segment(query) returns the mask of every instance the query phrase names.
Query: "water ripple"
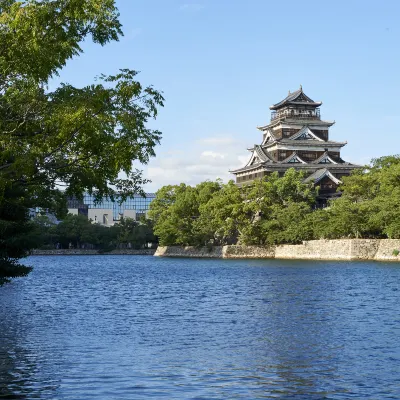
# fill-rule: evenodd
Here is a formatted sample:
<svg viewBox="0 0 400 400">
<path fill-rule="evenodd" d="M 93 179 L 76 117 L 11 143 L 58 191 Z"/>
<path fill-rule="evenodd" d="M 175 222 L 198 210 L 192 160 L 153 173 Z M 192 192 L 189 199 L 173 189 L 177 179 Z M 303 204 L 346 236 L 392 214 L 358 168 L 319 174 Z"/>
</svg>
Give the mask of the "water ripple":
<svg viewBox="0 0 400 400">
<path fill-rule="evenodd" d="M 394 264 L 375 263 L 260 261 L 239 260 L 161 259 L 143 256 L 75 256 L 71 257 L 36 257 L 26 260 L 36 268 L 29 277 L 0 288 L 0 399 L 306 399 L 400 399 L 400 332 L 399 301 L 400 267 Z"/>
</svg>

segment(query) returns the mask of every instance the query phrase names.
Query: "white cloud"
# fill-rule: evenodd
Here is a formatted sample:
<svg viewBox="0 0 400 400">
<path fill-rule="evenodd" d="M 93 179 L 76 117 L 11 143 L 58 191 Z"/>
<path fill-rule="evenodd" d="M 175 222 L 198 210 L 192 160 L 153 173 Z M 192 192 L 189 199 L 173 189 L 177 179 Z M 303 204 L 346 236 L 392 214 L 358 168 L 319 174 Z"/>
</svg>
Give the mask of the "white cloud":
<svg viewBox="0 0 400 400">
<path fill-rule="evenodd" d="M 241 155 L 243 156 L 239 156 L 238 158 L 241 164 L 240 167 L 245 166 L 249 160 L 250 156 L 248 155 Z"/>
<path fill-rule="evenodd" d="M 206 158 L 210 157 L 216 159 L 214 158 L 219 158 L 224 159 L 225 157 L 225 155 L 217 152 L 211 151 L 207 150 L 209 151 L 204 151 L 201 153 L 201 157 Z"/>
<path fill-rule="evenodd" d="M 148 166 L 144 166 L 144 176 L 153 182 L 145 187 L 146 191 L 155 191 L 164 185 L 184 183 L 194 185 L 206 180 L 214 180 L 219 178 L 226 182 L 234 177 L 228 170 L 236 169 L 244 165 L 248 160 L 250 155 L 246 150 L 246 144 L 238 140 L 231 136 L 203 138 L 201 141 L 197 140 L 192 143 L 185 145 L 185 151 L 167 151 L 163 152 L 162 146 L 158 149 L 156 158 L 151 160 Z"/>
</svg>

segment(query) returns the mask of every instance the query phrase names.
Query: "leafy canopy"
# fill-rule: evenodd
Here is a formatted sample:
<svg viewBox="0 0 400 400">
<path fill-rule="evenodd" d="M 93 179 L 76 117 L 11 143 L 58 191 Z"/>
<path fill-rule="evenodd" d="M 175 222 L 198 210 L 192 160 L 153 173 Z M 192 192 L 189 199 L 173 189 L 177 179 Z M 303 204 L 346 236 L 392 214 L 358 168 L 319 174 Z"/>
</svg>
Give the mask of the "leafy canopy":
<svg viewBox="0 0 400 400">
<path fill-rule="evenodd" d="M 316 192 L 312 185 L 304 183 L 304 176 L 293 169 L 289 169 L 283 177 L 273 174 L 263 180 L 256 180 L 253 184 L 240 188 L 233 181 L 223 184 L 219 181 L 215 182 L 204 182 L 194 187 L 183 184 L 174 186 L 166 186 L 159 190 L 150 206 L 150 216 L 154 223 L 155 234 L 159 236 L 160 245 L 192 245 L 199 246 L 211 243 L 216 244 L 268 244 L 300 241 L 302 237 L 302 222 L 305 216 L 312 211 L 316 196 Z"/>
<path fill-rule="evenodd" d="M 357 170 L 351 175 L 343 178 L 343 183 L 340 187 L 342 194 L 341 198 L 331 202 L 328 209 L 319 211 L 310 217 L 309 224 L 314 227 L 314 238 L 341 238 L 345 237 L 352 238 L 400 238 L 400 156 L 393 155 L 375 159 L 363 169 Z"/>
<path fill-rule="evenodd" d="M 28 0 L 24 1 L 0 0 L 0 213 L 12 200 L 19 204 L 21 200 L 10 198 L 10 193 L 18 192 L 23 199 L 24 207 L 41 207 L 61 213 L 64 195 L 81 196 L 84 191 L 112 198 L 117 191 L 124 197 L 140 191 L 144 181 L 140 172 L 132 167 L 132 160 L 147 163 L 161 137 L 161 132 L 148 128 L 148 121 L 155 118 L 164 100 L 162 94 L 150 86 L 143 86 L 137 79 L 137 72 L 129 69 L 122 69 L 112 76 L 101 75 L 95 82 L 79 88 L 65 82 L 53 91 L 47 89 L 48 81 L 60 72 L 69 60 L 82 54 L 81 43 L 89 38 L 101 45 L 117 39 L 122 34 L 118 11 L 113 0 Z M 27 248 L 16 257 L 4 250 L 0 259 L 0 268 L 16 261 L 22 253 L 26 254 Z M 62 184 L 66 190 L 63 195 L 59 189 Z M 0 247 L 6 248 L 3 240 Z"/>
</svg>

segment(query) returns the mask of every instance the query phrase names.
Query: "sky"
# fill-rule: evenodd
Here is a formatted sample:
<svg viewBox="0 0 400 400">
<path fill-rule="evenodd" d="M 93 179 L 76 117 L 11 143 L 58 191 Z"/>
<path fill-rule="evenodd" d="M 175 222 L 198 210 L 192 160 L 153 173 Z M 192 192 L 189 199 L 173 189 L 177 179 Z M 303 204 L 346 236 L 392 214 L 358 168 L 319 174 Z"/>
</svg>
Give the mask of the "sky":
<svg viewBox="0 0 400 400">
<path fill-rule="evenodd" d="M 116 0 L 125 37 L 103 47 L 87 41 L 82 46 L 84 54 L 70 62 L 51 86 L 61 81 L 80 86 L 91 84 L 100 73 L 113 74 L 122 67 L 141 71 L 137 78 L 145 85 L 151 84 L 163 93 L 166 102 L 156 121 L 148 125 L 163 132 L 161 144 L 156 148 L 156 156 L 145 166 L 137 165 L 152 182 L 144 188 L 151 193 L 166 184 L 196 184 L 202 181 L 220 178 L 226 182 L 234 177 L 228 171 L 243 166 L 251 155 L 246 149 L 261 142 L 262 134 L 256 127 L 268 124 L 270 120 L 269 106 L 281 100 L 301 85 L 305 93 L 315 101 L 322 101 L 321 112 L 322 119 L 337 122 L 330 130 L 330 140 L 349 142 L 342 150 L 342 158 L 353 163 L 366 164 L 373 158 L 400 153 L 400 23 L 400 0 L 273 1 L 264 0 Z"/>
</svg>

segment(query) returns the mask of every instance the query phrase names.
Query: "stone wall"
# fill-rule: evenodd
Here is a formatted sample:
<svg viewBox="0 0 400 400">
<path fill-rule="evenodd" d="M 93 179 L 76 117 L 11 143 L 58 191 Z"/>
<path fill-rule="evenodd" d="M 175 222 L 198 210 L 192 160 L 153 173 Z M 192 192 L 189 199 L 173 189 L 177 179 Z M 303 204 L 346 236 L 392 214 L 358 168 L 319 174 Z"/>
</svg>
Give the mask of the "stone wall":
<svg viewBox="0 0 400 400">
<path fill-rule="evenodd" d="M 400 253 L 397 256 L 393 254 L 394 251 L 398 251 L 400 252 L 400 240 L 398 239 L 383 239 L 379 241 L 379 246 L 376 254 L 375 257 L 376 260 L 387 261 L 400 261 Z"/>
<path fill-rule="evenodd" d="M 213 248 L 198 248 L 190 246 L 184 247 L 176 246 L 158 247 L 155 256 L 168 257 L 189 257 L 212 258 L 262 258 L 266 259 L 271 258 L 281 259 L 326 260 L 365 260 L 388 261 L 400 261 L 400 255 L 395 255 L 400 249 L 400 240 L 381 239 L 343 239 L 339 240 L 325 240 L 305 241 L 301 244 L 297 245 L 263 246 L 217 246 Z"/>
<path fill-rule="evenodd" d="M 164 257 L 180 257 L 203 258 L 223 258 L 223 246 L 215 246 L 210 248 L 206 247 L 202 247 L 200 248 L 192 246 L 164 246 L 166 247 L 159 246 L 156 251 L 154 255 Z"/>
<path fill-rule="evenodd" d="M 379 243 L 379 240 L 369 239 L 344 239 L 340 240 L 324 240 L 306 241 L 299 245 L 285 245 L 277 246 L 275 250 L 275 258 L 292 259 L 312 259 L 335 260 L 346 260 L 369 259 L 373 259 L 377 251 Z"/>
<path fill-rule="evenodd" d="M 235 246 L 232 245 L 228 246 L 223 246 L 222 252 L 223 258 L 275 258 L 275 250 L 274 246 L 269 247 L 267 246 Z"/>
</svg>

